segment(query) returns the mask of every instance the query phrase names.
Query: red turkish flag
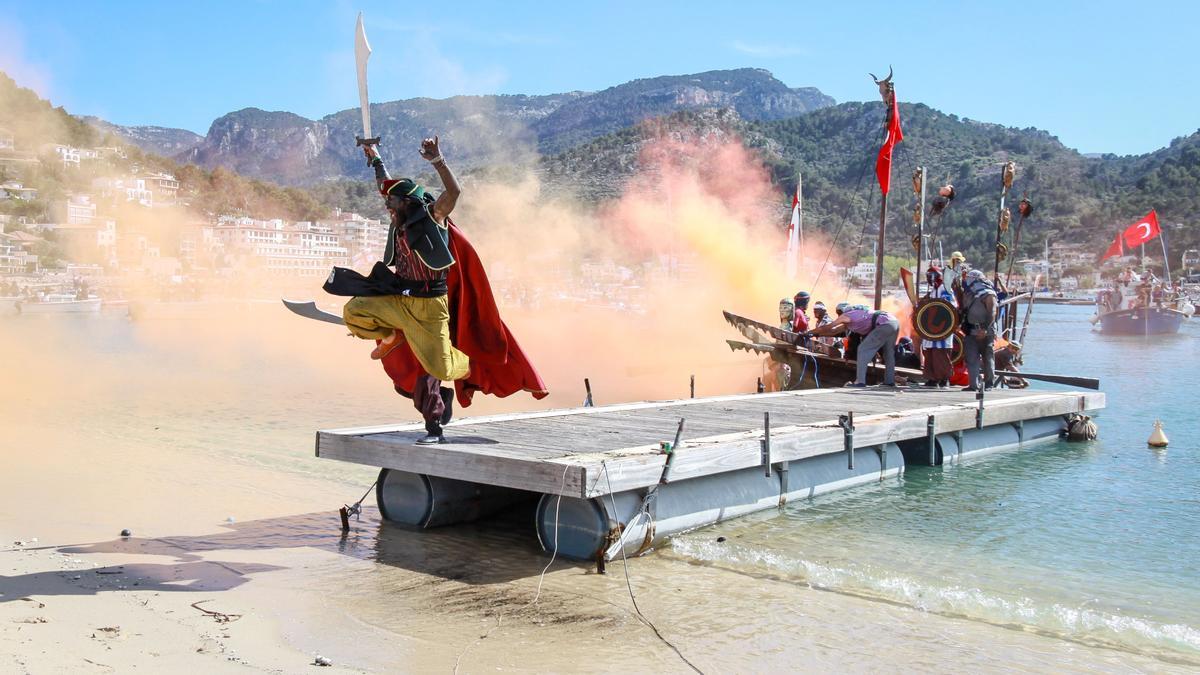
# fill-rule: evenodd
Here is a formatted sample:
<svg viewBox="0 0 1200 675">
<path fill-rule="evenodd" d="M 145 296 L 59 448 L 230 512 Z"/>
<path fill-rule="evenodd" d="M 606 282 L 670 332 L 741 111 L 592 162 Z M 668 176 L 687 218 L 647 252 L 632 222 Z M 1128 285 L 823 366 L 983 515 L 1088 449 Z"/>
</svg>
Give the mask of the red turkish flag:
<svg viewBox="0 0 1200 675">
<path fill-rule="evenodd" d="M 880 149 L 877 159 L 875 170 L 882 194 L 886 195 L 889 191 L 892 155 L 892 151 L 895 144 L 902 141 L 903 137 L 898 110 L 898 104 L 893 90 L 886 138 Z"/>
<path fill-rule="evenodd" d="M 1129 226 L 1123 233 L 1124 245 L 1129 248 L 1144 244 L 1153 239 L 1161 234 L 1156 212 L 1152 209 L 1145 217 L 1133 225 Z"/>
<path fill-rule="evenodd" d="M 1113 241 L 1099 260 L 1102 261 L 1111 257 L 1118 257 L 1124 254 L 1122 243 L 1122 234 L 1118 232 Z"/>
</svg>

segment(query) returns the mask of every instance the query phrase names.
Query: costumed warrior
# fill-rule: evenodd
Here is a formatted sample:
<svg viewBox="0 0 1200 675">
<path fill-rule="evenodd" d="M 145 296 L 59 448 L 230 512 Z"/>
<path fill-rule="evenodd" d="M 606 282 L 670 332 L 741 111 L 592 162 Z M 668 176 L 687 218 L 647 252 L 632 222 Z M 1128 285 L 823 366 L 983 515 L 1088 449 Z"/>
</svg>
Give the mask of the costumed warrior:
<svg viewBox="0 0 1200 675">
<path fill-rule="evenodd" d="M 461 406 L 468 406 L 475 390 L 503 397 L 524 389 L 541 399 L 549 392 L 499 316 L 486 275 L 471 244 L 449 218 L 462 190 L 444 161 L 437 136 L 423 141 L 419 154 L 433 165 L 446 189 L 435 199 L 411 178 L 391 179 L 374 146 L 363 147 L 391 220 L 383 261 L 377 262 L 368 277 L 349 269 L 335 267 L 323 289 L 333 294 L 355 296 L 344 306 L 343 319 L 354 336 L 379 341 L 370 358 L 381 360 L 398 393 L 411 399 L 424 418 L 427 435 L 418 444 L 445 443 L 442 426 L 450 421 L 455 393 Z M 440 386 L 453 380 L 455 389 Z"/>
<path fill-rule="evenodd" d="M 921 344 L 923 359 L 922 368 L 926 381 L 924 386 L 928 388 L 949 388 L 949 379 L 953 376 L 952 355 L 952 335 L 939 340 L 922 339 Z M 944 285 L 941 272 L 937 266 L 931 266 L 927 271 L 927 282 L 929 286 L 927 297 L 944 300 L 957 309 L 956 296 Z"/>
<path fill-rule="evenodd" d="M 968 272 L 964 289 L 965 303 L 963 307 L 964 358 L 968 372 L 969 383 L 963 391 L 975 391 L 981 386 L 986 390 L 992 389 L 994 382 L 994 360 L 995 322 L 997 314 L 997 295 L 995 289 L 985 278 L 984 273 L 980 270 L 973 269 Z M 980 374 L 981 364 L 984 378 L 980 383 Z"/>
<path fill-rule="evenodd" d="M 856 356 L 856 380 L 845 385 L 851 387 L 865 387 L 867 366 L 877 353 L 883 352 L 885 371 L 883 382 L 884 386 L 895 386 L 895 348 L 899 331 L 898 320 L 885 311 L 873 311 L 857 306 L 847 310 L 833 322 L 810 331 L 809 335 L 819 337 L 836 335 L 848 329 L 852 333 L 862 337 Z"/>
</svg>

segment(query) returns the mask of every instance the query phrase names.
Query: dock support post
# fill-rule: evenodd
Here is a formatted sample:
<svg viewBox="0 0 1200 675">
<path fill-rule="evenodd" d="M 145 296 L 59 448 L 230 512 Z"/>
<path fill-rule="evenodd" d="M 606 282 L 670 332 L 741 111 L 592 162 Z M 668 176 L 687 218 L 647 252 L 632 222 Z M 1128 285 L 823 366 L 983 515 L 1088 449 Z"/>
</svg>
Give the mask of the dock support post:
<svg viewBox="0 0 1200 675">
<path fill-rule="evenodd" d="M 780 463 L 776 467 L 780 477 L 780 488 L 779 507 L 782 508 L 786 505 L 786 496 L 789 491 L 789 462 L 785 461 Z"/>
<path fill-rule="evenodd" d="M 583 407 L 594 407 L 592 392 L 589 379 L 584 377 L 585 391 L 586 389 L 586 396 Z"/>
<path fill-rule="evenodd" d="M 855 466 L 854 461 L 854 443 L 853 439 L 854 435 L 853 410 L 846 415 L 839 415 L 839 426 L 843 427 L 844 435 L 844 448 L 847 453 L 848 459 L 848 470 L 854 470 Z"/>
<path fill-rule="evenodd" d="M 756 393 L 760 394 L 765 392 L 765 386 L 760 376 L 757 380 L 756 389 Z"/>
<path fill-rule="evenodd" d="M 954 437 L 956 442 L 958 458 L 960 462 L 964 451 L 963 446 L 964 435 L 962 430 L 954 431 Z"/>
<path fill-rule="evenodd" d="M 981 387 L 976 393 L 976 399 L 978 403 L 978 407 L 976 413 L 976 429 L 982 429 L 983 425 L 984 403 L 984 389 Z"/>
<path fill-rule="evenodd" d="M 764 435 L 760 445 L 761 453 L 761 461 L 764 468 L 766 477 L 770 478 L 772 474 L 770 438 L 770 423 L 769 412 L 764 412 Z"/>
<path fill-rule="evenodd" d="M 690 398 L 695 399 L 695 378 L 694 374 L 690 376 Z"/>
<path fill-rule="evenodd" d="M 930 467 L 936 465 L 936 419 L 934 415 L 927 416 L 927 437 L 928 459 Z"/>
<path fill-rule="evenodd" d="M 1024 440 L 1024 419 L 1016 421 L 1016 427 L 1018 435 L 1018 440 L 1019 444 L 1023 444 Z"/>
<path fill-rule="evenodd" d="M 880 481 L 884 480 L 886 473 L 888 452 L 886 444 L 881 444 L 881 445 L 874 447 L 880 459 L 881 468 L 880 477 Z"/>
</svg>

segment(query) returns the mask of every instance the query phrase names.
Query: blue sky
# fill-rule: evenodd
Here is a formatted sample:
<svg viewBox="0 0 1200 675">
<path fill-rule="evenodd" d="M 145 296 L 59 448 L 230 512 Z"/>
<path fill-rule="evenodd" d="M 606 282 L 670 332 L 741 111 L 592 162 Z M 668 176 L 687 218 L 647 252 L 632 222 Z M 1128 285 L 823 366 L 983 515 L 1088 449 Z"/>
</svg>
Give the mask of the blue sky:
<svg viewBox="0 0 1200 675">
<path fill-rule="evenodd" d="M 439 3 L 359 2 L 19 2 L 0 0 L 0 69 L 73 113 L 97 115 L 121 124 L 156 124 L 205 132 L 215 117 L 245 107 L 292 111 L 312 119 L 357 105 L 352 49 L 355 15 L 364 10 L 372 48 L 371 91 L 373 100 L 493 93 L 541 94 L 606 88 L 635 78 L 742 67 L 765 67 L 790 86 L 815 86 L 840 101 L 873 99 L 877 94 L 866 72 L 884 73 L 894 65 L 900 100 L 923 102 L 948 113 L 1014 126 L 1044 128 L 1083 152 L 1145 153 L 1200 128 L 1200 63 L 1193 57 L 1200 23 L 1200 2 L 1014 2 L 960 3 L 913 0 L 890 2 L 621 2 L 599 3 L 445 2 Z"/>
</svg>

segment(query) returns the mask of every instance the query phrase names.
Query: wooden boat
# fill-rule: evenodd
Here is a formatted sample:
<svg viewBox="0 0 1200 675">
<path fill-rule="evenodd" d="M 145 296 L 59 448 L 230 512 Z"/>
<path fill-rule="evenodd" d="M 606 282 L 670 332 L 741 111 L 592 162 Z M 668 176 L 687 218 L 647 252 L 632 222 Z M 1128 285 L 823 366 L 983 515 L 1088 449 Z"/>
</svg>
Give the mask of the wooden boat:
<svg viewBox="0 0 1200 675">
<path fill-rule="evenodd" d="M 1146 336 L 1151 335 L 1176 334 L 1189 316 L 1184 312 L 1178 309 L 1162 307 L 1124 309 L 1101 313 L 1098 318 L 1102 334 Z"/>
</svg>

